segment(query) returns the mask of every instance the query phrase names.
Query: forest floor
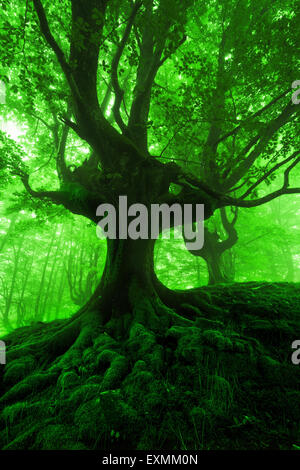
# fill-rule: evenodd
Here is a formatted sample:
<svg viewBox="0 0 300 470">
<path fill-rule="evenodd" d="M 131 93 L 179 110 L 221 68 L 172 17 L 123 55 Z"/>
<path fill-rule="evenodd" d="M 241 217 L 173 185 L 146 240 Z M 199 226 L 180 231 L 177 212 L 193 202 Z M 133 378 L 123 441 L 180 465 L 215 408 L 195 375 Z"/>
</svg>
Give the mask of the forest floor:
<svg viewBox="0 0 300 470">
<path fill-rule="evenodd" d="M 208 319 L 204 314 L 191 327 L 173 326 L 163 335 L 154 334 L 140 324 L 137 336 L 121 342 L 104 333 L 85 349 L 78 365 L 61 370 L 53 363 L 51 367 L 27 349 L 27 354 L 7 362 L 6 366 L 0 366 L 0 449 L 64 449 L 141 450 L 300 449 L 300 367 L 292 363 L 292 342 L 300 337 L 300 285 L 284 283 L 252 283 L 202 287 L 200 292 L 207 303 L 215 307 Z M 9 345 L 48 333 L 44 323 L 12 331 L 5 339 Z"/>
</svg>

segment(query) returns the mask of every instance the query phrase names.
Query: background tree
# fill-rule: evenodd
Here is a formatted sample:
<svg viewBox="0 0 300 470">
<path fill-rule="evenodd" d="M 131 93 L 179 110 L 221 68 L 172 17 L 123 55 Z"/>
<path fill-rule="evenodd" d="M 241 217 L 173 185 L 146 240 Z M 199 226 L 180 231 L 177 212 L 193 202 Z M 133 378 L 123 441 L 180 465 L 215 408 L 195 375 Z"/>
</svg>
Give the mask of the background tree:
<svg viewBox="0 0 300 470">
<path fill-rule="evenodd" d="M 227 216 L 226 211 L 223 207 L 220 212 L 222 227 L 228 237 L 222 241 L 220 240 L 221 236 L 218 232 L 218 230 L 215 226 L 211 232 L 208 227 L 204 227 L 204 246 L 199 250 L 188 250 L 195 256 L 199 256 L 203 258 L 207 265 L 209 276 L 209 284 L 213 284 L 231 281 L 234 281 L 234 273 L 232 263 L 230 263 L 230 267 L 226 263 L 224 257 L 224 253 L 235 245 L 238 240 L 237 232 L 234 226 L 237 220 L 237 208 L 234 212 L 234 217 L 230 222 Z M 184 235 L 185 242 L 188 241 Z M 227 255 L 227 262 L 229 261 Z"/>
</svg>

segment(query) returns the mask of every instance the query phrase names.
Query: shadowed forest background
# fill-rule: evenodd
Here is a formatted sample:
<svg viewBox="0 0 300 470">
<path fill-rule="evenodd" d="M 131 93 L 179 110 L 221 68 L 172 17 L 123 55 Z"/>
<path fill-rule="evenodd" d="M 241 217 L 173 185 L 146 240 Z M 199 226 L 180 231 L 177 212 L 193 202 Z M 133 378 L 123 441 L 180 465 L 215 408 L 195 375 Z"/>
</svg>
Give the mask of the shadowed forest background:
<svg viewBox="0 0 300 470">
<path fill-rule="evenodd" d="M 299 53 L 300 2 L 295 0 L 60 0 L 2 0 L 0 15 L 0 78 L 1 82 L 0 133 L 0 334 L 6 345 L 6 364 L 0 368 L 0 449 L 133 450 L 300 449 L 300 380 L 297 366 L 291 362 L 292 342 L 300 337 L 300 132 L 300 107 L 292 99 L 292 82 L 300 80 Z M 185 238 L 133 239 L 100 240 L 96 235 L 97 207 L 104 202 L 117 206 L 119 195 L 127 195 L 129 205 L 141 203 L 148 209 L 154 204 L 205 204 L 204 243 L 202 250 L 187 251 Z"/>
</svg>

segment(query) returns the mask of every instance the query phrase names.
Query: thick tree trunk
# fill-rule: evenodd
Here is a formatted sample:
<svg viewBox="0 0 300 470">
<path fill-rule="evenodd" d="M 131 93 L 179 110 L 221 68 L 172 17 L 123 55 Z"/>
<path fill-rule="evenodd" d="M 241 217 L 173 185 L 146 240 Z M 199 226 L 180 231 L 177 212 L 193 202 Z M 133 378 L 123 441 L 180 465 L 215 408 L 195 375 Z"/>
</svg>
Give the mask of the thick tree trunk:
<svg viewBox="0 0 300 470">
<path fill-rule="evenodd" d="M 152 279 L 153 279 L 154 261 L 153 263 L 154 240 L 133 240 L 129 239 L 125 240 L 115 240 L 107 239 L 107 256 L 106 263 L 101 282 L 101 294 L 103 302 L 108 306 L 110 305 L 114 308 L 118 309 L 120 314 L 130 307 L 131 298 L 134 296 L 134 289 L 139 289 L 149 296 L 155 295 L 155 292 Z"/>
<path fill-rule="evenodd" d="M 168 313 L 168 309 L 160 299 L 155 286 L 154 263 L 154 246 L 155 240 L 133 240 L 129 239 L 125 240 L 115 240 L 107 239 L 108 245 L 106 263 L 101 282 L 96 293 L 99 301 L 97 310 L 100 311 L 101 323 L 107 326 L 116 333 L 122 336 L 125 332 L 129 333 L 131 325 L 138 323 L 142 324 L 153 330 L 160 330 L 165 325 L 169 324 Z"/>
</svg>

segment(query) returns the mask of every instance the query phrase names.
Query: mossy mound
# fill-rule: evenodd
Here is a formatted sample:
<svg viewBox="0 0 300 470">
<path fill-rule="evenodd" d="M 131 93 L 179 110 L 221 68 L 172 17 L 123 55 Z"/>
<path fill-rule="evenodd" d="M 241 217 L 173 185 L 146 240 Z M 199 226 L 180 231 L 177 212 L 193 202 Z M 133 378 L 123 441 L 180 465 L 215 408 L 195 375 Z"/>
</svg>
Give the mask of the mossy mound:
<svg viewBox="0 0 300 470">
<path fill-rule="evenodd" d="M 16 330 L 4 339 L 13 350 L 19 342 L 25 341 L 27 354 L 21 358 L 14 354 L 5 367 L 0 365 L 0 449 L 95 449 L 154 450 L 249 449 L 293 449 L 300 445 L 300 368 L 291 362 L 291 343 L 300 337 L 300 285 L 285 283 L 273 284 L 245 283 L 202 288 L 193 291 L 193 298 L 201 297 L 201 308 L 185 303 L 182 308 L 200 312 L 191 326 L 172 326 L 160 335 L 137 323 L 127 339 L 117 341 L 104 331 L 79 355 L 76 347 L 71 361 L 60 361 L 68 348 L 62 347 L 61 354 L 52 362 L 41 354 L 37 355 L 27 341 L 52 334 L 50 325 L 40 325 Z"/>
</svg>

